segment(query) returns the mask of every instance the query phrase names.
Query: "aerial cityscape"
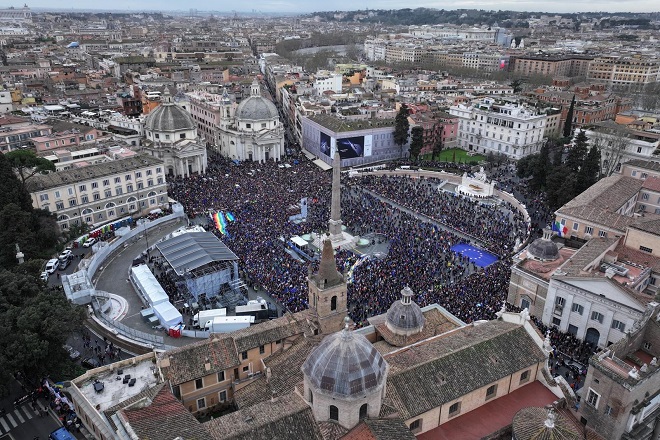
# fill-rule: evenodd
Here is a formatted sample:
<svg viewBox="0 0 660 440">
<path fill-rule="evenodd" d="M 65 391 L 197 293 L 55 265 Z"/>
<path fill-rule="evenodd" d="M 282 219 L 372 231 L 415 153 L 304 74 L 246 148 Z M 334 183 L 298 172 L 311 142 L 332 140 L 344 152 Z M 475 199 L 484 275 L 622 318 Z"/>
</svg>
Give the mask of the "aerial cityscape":
<svg viewBox="0 0 660 440">
<path fill-rule="evenodd" d="M 0 440 L 308 440 L 531 440 L 535 439 L 660 440 L 660 13 L 655 3 L 503 3 L 496 10 L 473 2 L 455 3 L 450 10 L 427 4 L 257 2 L 246 6 L 159 2 L 119 3 L 108 4 L 20 4 L 0 6 L 0 321 Z"/>
</svg>

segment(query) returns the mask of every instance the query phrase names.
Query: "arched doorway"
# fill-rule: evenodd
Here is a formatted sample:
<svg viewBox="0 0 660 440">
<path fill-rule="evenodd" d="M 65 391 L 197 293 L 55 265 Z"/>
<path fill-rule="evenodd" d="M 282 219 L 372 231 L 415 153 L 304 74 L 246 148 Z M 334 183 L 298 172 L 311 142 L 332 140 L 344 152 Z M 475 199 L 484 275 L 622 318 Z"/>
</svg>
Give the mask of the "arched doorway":
<svg viewBox="0 0 660 440">
<path fill-rule="evenodd" d="M 585 342 L 587 342 L 593 344 L 594 346 L 598 346 L 599 338 L 600 340 L 600 335 L 599 331 L 594 328 L 588 328 L 585 337 Z"/>
</svg>

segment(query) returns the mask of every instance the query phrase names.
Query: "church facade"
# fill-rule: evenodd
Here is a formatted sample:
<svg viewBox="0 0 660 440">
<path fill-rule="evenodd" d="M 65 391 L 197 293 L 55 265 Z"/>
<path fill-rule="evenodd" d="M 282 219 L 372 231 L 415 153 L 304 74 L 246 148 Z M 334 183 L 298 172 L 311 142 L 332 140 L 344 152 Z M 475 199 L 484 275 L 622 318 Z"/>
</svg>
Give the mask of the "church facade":
<svg viewBox="0 0 660 440">
<path fill-rule="evenodd" d="M 233 160 L 242 161 L 246 160 L 260 162 L 271 160 L 280 161 L 284 153 L 284 141 L 285 131 L 277 110 L 274 104 L 261 96 L 259 83 L 255 80 L 252 84 L 250 96 L 237 105 L 233 102 L 225 91 L 222 98 L 222 106 L 220 122 L 217 131 L 216 147 L 222 155 Z"/>
<path fill-rule="evenodd" d="M 196 124 L 189 113 L 174 102 L 167 88 L 162 97 L 163 102 L 156 109 L 149 113 L 145 121 L 145 140 L 141 151 L 163 160 L 166 174 L 171 176 L 182 177 L 188 177 L 194 174 L 202 174 L 206 172 L 207 166 L 207 154 L 206 147 L 199 142 Z"/>
</svg>

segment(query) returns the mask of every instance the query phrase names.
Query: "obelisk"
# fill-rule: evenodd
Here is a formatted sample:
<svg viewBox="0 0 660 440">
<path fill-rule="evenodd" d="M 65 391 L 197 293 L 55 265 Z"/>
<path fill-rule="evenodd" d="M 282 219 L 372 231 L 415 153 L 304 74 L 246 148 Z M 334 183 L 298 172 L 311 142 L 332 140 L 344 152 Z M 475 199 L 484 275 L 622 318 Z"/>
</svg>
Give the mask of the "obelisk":
<svg viewBox="0 0 660 440">
<path fill-rule="evenodd" d="M 340 175 L 341 159 L 338 151 L 335 151 L 333 162 L 332 192 L 331 199 L 331 213 L 329 223 L 329 232 L 331 241 L 335 242 L 343 240 L 341 214 L 340 185 Z"/>
</svg>

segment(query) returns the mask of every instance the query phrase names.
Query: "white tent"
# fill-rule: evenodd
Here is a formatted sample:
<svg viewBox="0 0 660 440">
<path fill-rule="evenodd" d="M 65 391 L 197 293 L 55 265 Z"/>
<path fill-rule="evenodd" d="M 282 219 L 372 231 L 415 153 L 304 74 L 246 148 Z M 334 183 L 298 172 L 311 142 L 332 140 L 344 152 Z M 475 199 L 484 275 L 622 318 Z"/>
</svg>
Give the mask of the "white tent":
<svg viewBox="0 0 660 440">
<path fill-rule="evenodd" d="M 146 265 L 139 265 L 131 268 L 131 279 L 134 285 L 139 292 L 145 299 L 150 307 L 152 306 L 169 301 L 169 297 Z"/>
<path fill-rule="evenodd" d="M 182 315 L 173 305 L 168 302 L 164 302 L 153 306 L 153 309 L 160 322 L 163 327 L 168 328 L 183 322 Z"/>
</svg>

